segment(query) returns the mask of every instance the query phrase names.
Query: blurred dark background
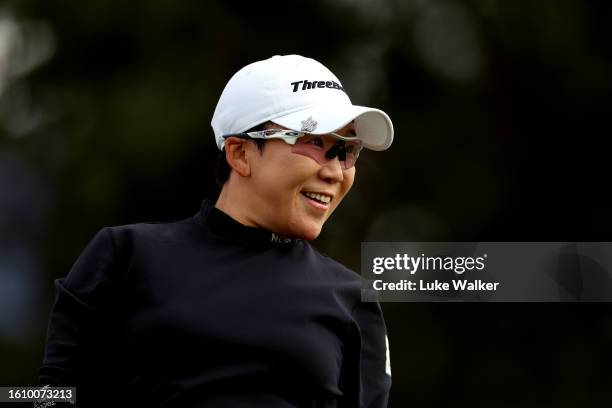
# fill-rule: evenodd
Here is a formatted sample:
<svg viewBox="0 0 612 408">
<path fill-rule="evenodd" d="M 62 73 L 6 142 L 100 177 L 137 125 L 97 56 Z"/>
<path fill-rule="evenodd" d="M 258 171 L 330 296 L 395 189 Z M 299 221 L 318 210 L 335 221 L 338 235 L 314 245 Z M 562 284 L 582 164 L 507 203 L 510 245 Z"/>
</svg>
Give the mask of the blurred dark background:
<svg viewBox="0 0 612 408">
<path fill-rule="evenodd" d="M 280 2 L 194 1 L 53 1 L 17 0 L 0 3 L 0 385 L 34 385 L 41 360 L 54 279 L 64 275 L 94 233 L 103 226 L 148 221 L 169 221 L 194 215 L 202 199 L 217 197 L 212 171 L 217 152 L 209 123 L 219 95 L 230 76 L 245 64 L 277 54 L 297 53 L 322 61 L 339 77 L 354 103 L 382 108 L 394 121 L 397 136 L 390 151 L 364 154 L 360 160 L 355 187 L 314 245 L 324 252 L 359 271 L 360 241 L 609 241 L 612 224 L 609 174 L 610 100 L 612 93 L 612 9 L 611 2 L 575 0 L 504 1 L 498 0 L 331 0 Z M 544 407 L 596 406 L 609 401 L 612 311 L 609 304 L 431 304 L 387 303 L 383 305 L 389 329 L 393 376 L 391 407 L 447 406 Z"/>
</svg>

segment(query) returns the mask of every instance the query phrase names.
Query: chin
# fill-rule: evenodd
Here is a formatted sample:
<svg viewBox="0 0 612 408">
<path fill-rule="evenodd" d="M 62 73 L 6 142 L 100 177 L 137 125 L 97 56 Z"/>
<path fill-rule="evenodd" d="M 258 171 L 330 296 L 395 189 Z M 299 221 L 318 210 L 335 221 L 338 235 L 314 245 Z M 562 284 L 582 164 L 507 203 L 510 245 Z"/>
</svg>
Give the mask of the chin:
<svg viewBox="0 0 612 408">
<path fill-rule="evenodd" d="M 310 224 L 312 225 L 304 224 L 296 225 L 292 228 L 290 230 L 293 237 L 302 239 L 310 241 L 316 239 L 320 234 L 322 229 L 322 225 L 318 225 Z"/>
</svg>

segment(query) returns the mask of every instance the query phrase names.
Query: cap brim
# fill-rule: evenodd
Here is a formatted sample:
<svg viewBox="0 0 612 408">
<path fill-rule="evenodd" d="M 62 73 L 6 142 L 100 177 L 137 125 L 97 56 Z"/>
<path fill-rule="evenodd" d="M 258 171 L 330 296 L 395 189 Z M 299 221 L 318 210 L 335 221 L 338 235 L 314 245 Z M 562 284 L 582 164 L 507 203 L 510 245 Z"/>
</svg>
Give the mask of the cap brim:
<svg viewBox="0 0 612 408">
<path fill-rule="evenodd" d="M 312 134 L 326 134 L 337 131 L 354 120 L 356 135 L 367 149 L 379 151 L 385 150 L 392 144 L 394 133 L 392 122 L 386 113 L 378 109 L 360 106 L 350 105 L 341 106 L 335 105 L 317 105 L 270 120 L 290 130 L 301 131 L 307 131 Z"/>
</svg>

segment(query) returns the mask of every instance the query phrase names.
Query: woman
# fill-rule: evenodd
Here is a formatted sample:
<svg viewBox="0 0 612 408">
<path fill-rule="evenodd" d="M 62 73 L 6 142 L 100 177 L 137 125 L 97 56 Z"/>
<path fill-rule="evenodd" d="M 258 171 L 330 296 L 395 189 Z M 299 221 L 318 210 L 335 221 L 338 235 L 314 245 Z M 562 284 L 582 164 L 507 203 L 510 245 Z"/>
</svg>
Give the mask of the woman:
<svg viewBox="0 0 612 408">
<path fill-rule="evenodd" d="M 355 176 L 355 163 L 362 148 L 385 150 L 393 140 L 392 121 L 380 110 L 352 105 L 338 79 L 318 61 L 295 55 L 274 57 L 245 66 L 228 81 L 211 121 L 222 157 L 218 179 L 223 188 L 216 203 L 205 201 L 195 217 L 172 223 L 138 224 L 102 229 L 85 249 L 66 278 L 56 281 L 57 297 L 50 320 L 44 363 L 39 372 L 42 384 L 75 386 L 82 406 L 115 405 L 181 407 L 386 407 L 391 379 L 384 321 L 378 303 L 361 303 L 361 279 L 357 274 L 313 249 L 307 241 L 317 238 L 323 225 L 349 191 Z"/>
</svg>

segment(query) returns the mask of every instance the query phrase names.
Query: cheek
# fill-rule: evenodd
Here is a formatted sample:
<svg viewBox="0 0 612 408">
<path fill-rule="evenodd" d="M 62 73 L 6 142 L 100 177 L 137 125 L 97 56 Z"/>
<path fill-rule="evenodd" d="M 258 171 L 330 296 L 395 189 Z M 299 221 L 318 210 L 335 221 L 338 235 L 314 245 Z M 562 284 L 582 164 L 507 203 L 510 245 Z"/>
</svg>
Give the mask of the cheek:
<svg viewBox="0 0 612 408">
<path fill-rule="evenodd" d="M 264 164 L 259 170 L 257 174 L 257 180 L 258 190 L 263 193 L 276 202 L 276 206 L 282 203 L 285 207 L 293 200 L 303 184 L 313 175 L 312 167 L 314 167 L 307 161 L 311 159 L 300 160 L 293 154 L 288 155 L 280 155 L 268 158 L 263 157 Z"/>
<path fill-rule="evenodd" d="M 346 195 L 350 190 L 353 184 L 355 176 L 355 167 L 345 172 L 344 176 L 344 180 L 342 182 L 340 186 L 338 198 L 333 206 L 331 211 L 329 212 L 328 217 L 334 212 Z"/>
<path fill-rule="evenodd" d="M 341 185 L 342 196 L 344 197 L 350 190 L 354 182 L 356 172 L 356 168 L 354 167 L 345 172 L 344 177 L 344 179 Z"/>
</svg>

